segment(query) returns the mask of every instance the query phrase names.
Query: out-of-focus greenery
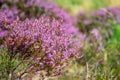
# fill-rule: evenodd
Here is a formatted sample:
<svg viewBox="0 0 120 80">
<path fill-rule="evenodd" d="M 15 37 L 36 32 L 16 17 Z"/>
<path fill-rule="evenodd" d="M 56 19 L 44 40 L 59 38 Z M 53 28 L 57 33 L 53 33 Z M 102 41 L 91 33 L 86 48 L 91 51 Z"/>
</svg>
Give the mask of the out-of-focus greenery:
<svg viewBox="0 0 120 80">
<path fill-rule="evenodd" d="M 110 27 L 113 27 L 114 31 L 113 37 L 109 38 L 108 43 L 104 44 L 106 45 L 104 51 L 103 51 L 99 53 L 96 52 L 95 54 L 93 53 L 92 52 L 91 48 L 88 47 L 86 52 L 88 53 L 84 53 L 86 56 L 77 61 L 72 62 L 69 66 L 69 67 L 66 71 L 62 72 L 64 73 L 60 78 L 60 80 L 120 80 L 120 66 L 119 68 L 120 64 L 120 25 L 116 24 L 114 24 Z"/>
<path fill-rule="evenodd" d="M 66 70 L 64 71 L 63 72 L 62 76 L 60 76 L 60 80 L 120 80 L 120 25 L 118 24 L 114 24 L 110 26 L 113 28 L 113 35 L 109 38 L 107 43 L 103 44 L 105 45 L 105 49 L 99 53 L 95 52 L 93 55 L 92 50 L 88 44 L 85 54 L 86 56 L 77 61 L 72 62 Z M 70 12 L 74 14 L 78 13 L 80 10 L 89 11 L 90 11 L 101 8 L 112 6 L 120 6 L 120 0 L 66 0 L 60 1 L 62 0 L 56 0 L 57 4 L 62 7 L 69 11 Z"/>
<path fill-rule="evenodd" d="M 109 6 L 120 6 L 120 0 L 61 0 L 63 1 L 59 0 L 56 0 L 56 1 L 58 5 L 63 7 L 67 9 L 69 9 L 70 12 L 74 14 L 76 14 L 79 10 L 83 10 L 90 11 L 94 9 L 96 9 Z"/>
</svg>

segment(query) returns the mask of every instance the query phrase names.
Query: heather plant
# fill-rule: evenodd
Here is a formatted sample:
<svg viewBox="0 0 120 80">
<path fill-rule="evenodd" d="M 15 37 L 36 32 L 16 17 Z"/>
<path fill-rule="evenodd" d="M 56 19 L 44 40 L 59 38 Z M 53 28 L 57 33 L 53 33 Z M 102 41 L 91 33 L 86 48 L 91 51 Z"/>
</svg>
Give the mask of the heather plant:
<svg viewBox="0 0 120 80">
<path fill-rule="evenodd" d="M 45 17 L 44 15 L 38 19 L 33 20 L 29 20 L 27 19 L 24 21 L 23 22 L 19 21 L 17 22 L 15 21 L 9 25 L 6 26 L 9 27 L 8 33 L 5 38 L 4 40 L 4 44 L 7 50 L 6 52 L 7 56 L 7 58 L 6 58 L 8 62 L 6 63 L 9 67 L 9 69 L 5 68 L 4 71 L 7 70 L 7 75 L 9 75 L 9 79 L 15 79 L 19 78 L 20 79 L 24 74 L 25 73 L 31 73 L 29 72 L 35 73 L 43 70 L 45 71 L 47 76 L 53 75 L 60 75 L 61 71 L 61 69 L 65 67 L 72 57 L 77 57 L 77 47 L 72 43 L 75 43 L 71 40 L 72 38 L 72 34 L 69 34 L 66 29 L 66 25 L 60 24 L 63 22 L 59 20 L 57 20 L 53 17 Z"/>
<path fill-rule="evenodd" d="M 56 77 L 61 80 L 99 80 L 120 80 L 119 64 L 120 65 L 119 59 L 120 60 L 119 56 L 120 40 L 119 36 L 120 28 L 119 26 L 120 22 L 119 18 L 120 9 L 117 7 L 113 7 L 105 8 L 98 10 L 96 10 L 90 13 L 81 12 L 76 18 L 77 22 L 74 21 L 74 17 L 69 14 L 62 9 L 62 7 L 58 7 L 52 0 L 0 0 L 0 57 L 0 80 L 30 80 L 35 78 L 33 77 L 37 77 L 42 80 L 47 80 L 49 77 Z M 65 0 L 66 3 L 74 4 L 75 6 L 79 4 L 84 3 L 84 1 L 78 0 L 77 1 L 71 0 L 68 2 Z M 99 6 L 96 0 L 95 8 L 99 8 L 102 5 L 106 6 L 106 3 L 102 4 L 102 0 Z M 59 5 L 63 5 L 64 1 Z M 53 80 L 57 80 L 55 79 L 53 78 Z"/>
<path fill-rule="evenodd" d="M 53 3 L 54 4 L 46 3 L 45 1 L 41 0 L 31 0 L 27 1 L 23 0 L 2 0 L 0 3 L 2 4 L 0 7 L 1 7 L 0 16 L 1 14 L 0 21 L 0 64 L 4 64 L 0 67 L 0 78 L 3 79 L 7 79 L 11 80 L 18 79 L 22 79 L 25 75 L 32 74 L 39 74 L 43 76 L 42 71 L 45 73 L 44 76 L 56 76 L 61 74 L 61 70 L 65 67 L 66 67 L 69 62 L 71 62 L 71 59 L 77 58 L 78 57 L 78 53 L 80 49 L 78 42 L 80 43 L 79 40 L 80 37 L 78 36 L 79 32 L 78 32 L 77 28 L 75 28 L 71 19 L 69 15 L 63 10 L 58 7 Z"/>
</svg>

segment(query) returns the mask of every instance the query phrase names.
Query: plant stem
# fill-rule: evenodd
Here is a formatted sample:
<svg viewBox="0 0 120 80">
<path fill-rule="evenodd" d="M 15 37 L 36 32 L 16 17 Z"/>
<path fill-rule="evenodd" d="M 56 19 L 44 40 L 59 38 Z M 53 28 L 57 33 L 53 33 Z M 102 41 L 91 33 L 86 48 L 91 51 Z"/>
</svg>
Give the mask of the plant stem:
<svg viewBox="0 0 120 80">
<path fill-rule="evenodd" d="M 13 75 L 11 70 L 9 74 L 9 79 L 7 80 L 12 80 L 12 77 Z"/>
</svg>

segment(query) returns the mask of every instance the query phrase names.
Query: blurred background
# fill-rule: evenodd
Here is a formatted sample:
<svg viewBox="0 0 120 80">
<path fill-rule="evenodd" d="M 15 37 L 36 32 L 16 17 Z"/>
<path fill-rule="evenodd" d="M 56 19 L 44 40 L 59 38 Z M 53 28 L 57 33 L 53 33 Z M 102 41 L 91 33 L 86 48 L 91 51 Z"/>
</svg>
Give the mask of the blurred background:
<svg viewBox="0 0 120 80">
<path fill-rule="evenodd" d="M 93 30 L 94 28 L 98 30 L 101 34 L 104 33 L 106 33 L 102 35 L 102 37 L 105 35 L 109 32 L 108 27 L 110 28 L 111 26 L 112 32 L 113 32 L 111 37 L 107 37 L 107 41 L 104 37 L 99 43 L 99 40 L 91 42 L 92 43 L 86 41 L 84 47 L 81 51 L 83 55 L 80 60 L 78 60 L 70 63 L 69 68 L 68 68 L 64 71 L 63 72 L 62 76 L 60 76 L 59 80 L 120 80 L 120 44 L 120 39 L 118 39 L 120 36 L 120 27 L 119 23 L 114 23 L 115 19 L 107 23 L 109 24 L 110 22 L 110 25 L 106 28 L 105 29 L 106 25 L 105 24 L 107 24 L 106 20 L 102 19 L 104 17 L 106 17 L 110 14 L 107 14 L 105 16 L 101 16 L 101 19 L 102 20 L 96 19 L 97 22 L 98 20 L 98 24 L 96 24 L 96 22 L 89 25 L 89 22 L 87 26 L 83 24 L 82 24 L 85 29 L 85 30 L 89 31 L 86 33 L 85 31 L 85 34 L 89 35 L 86 37 L 89 38 L 90 36 L 89 30 L 87 30 L 88 26 L 90 29 L 93 25 L 94 27 L 93 29 L 92 27 L 93 33 L 92 35 L 97 34 L 97 31 Z M 103 9 L 103 13 L 102 11 L 100 12 L 102 15 L 102 13 L 104 14 L 104 9 L 106 12 L 108 8 L 108 13 L 109 13 L 109 8 L 114 8 L 110 11 L 114 16 L 114 11 L 117 16 L 119 20 L 120 18 L 120 0 L 61 0 L 56 0 L 56 2 L 60 7 L 64 9 L 69 13 L 76 16 L 76 15 L 81 14 L 80 11 L 83 14 L 78 17 L 81 22 L 80 24 L 76 25 L 80 28 L 81 31 L 81 25 L 86 19 L 91 21 L 95 19 L 90 19 L 94 16 L 93 14 L 91 18 L 91 13 L 94 13 L 96 10 L 99 13 L 99 10 Z M 97 44 L 101 43 L 102 43 L 104 47 L 104 50 L 102 50 L 98 51 L 98 48 L 94 47 L 92 49 L 91 45 Z M 106 23 L 104 24 L 101 22 L 105 22 Z M 110 20 L 109 18 L 108 21 Z M 100 21 L 100 25 L 99 23 Z M 82 32 L 84 33 L 84 31 Z M 116 9 L 117 8 L 119 9 Z M 96 14 L 95 15 L 96 17 Z"/>
<path fill-rule="evenodd" d="M 79 10 L 91 11 L 92 10 L 106 7 L 111 6 L 120 6 L 120 0 L 66 0 L 60 1 L 62 0 L 56 0 L 57 4 L 60 6 L 66 8 L 64 9 L 69 9 L 70 12 L 74 14 L 78 13 Z"/>
</svg>

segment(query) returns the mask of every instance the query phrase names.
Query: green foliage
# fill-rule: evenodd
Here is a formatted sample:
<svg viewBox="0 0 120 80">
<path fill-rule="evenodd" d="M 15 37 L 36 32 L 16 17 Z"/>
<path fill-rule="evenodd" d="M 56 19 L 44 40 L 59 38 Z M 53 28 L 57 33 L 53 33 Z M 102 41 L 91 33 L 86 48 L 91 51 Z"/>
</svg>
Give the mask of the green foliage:
<svg viewBox="0 0 120 80">
<path fill-rule="evenodd" d="M 60 79 L 63 80 L 80 80 L 78 79 L 85 80 L 119 80 L 120 78 L 120 66 L 119 68 L 120 64 L 120 25 L 116 23 L 112 22 L 114 23 L 109 27 L 111 27 L 113 31 L 113 35 L 112 36 L 108 38 L 107 42 L 104 44 L 105 46 L 104 50 L 99 53 L 97 52 L 93 53 L 94 49 L 91 48 L 89 44 L 87 44 L 86 49 L 86 53 L 82 53 L 86 55 L 79 60 L 73 63 L 71 63 L 72 67 L 72 69 L 70 66 L 70 70 L 74 70 L 74 72 L 70 73 L 70 71 L 66 72 L 65 71 L 63 75 L 62 75 Z M 81 64 L 81 62 L 86 64 L 85 65 Z M 68 75 L 65 73 L 69 73 Z M 83 74 L 85 75 L 80 75 Z M 77 67 L 76 65 L 77 63 Z M 82 69 L 81 67 L 82 65 Z"/>
<path fill-rule="evenodd" d="M 6 80 L 8 79 L 9 74 L 10 72 L 8 71 L 10 71 L 15 67 L 17 63 L 17 59 L 16 58 L 12 59 L 10 59 L 10 55 L 9 57 L 7 53 L 8 53 L 8 49 L 7 51 L 6 48 L 0 48 L 0 78 L 2 79 L 7 78 Z"/>
<path fill-rule="evenodd" d="M 117 40 L 118 43 L 120 43 L 120 25 L 116 24 L 113 26 L 114 35 L 112 36 L 112 40 Z"/>
<path fill-rule="evenodd" d="M 105 2 L 105 0 L 98 0 L 100 1 L 96 0 L 91 0 L 92 4 L 93 3 L 91 8 L 94 9 L 98 9 L 102 7 L 106 7 L 107 5 Z"/>
</svg>

